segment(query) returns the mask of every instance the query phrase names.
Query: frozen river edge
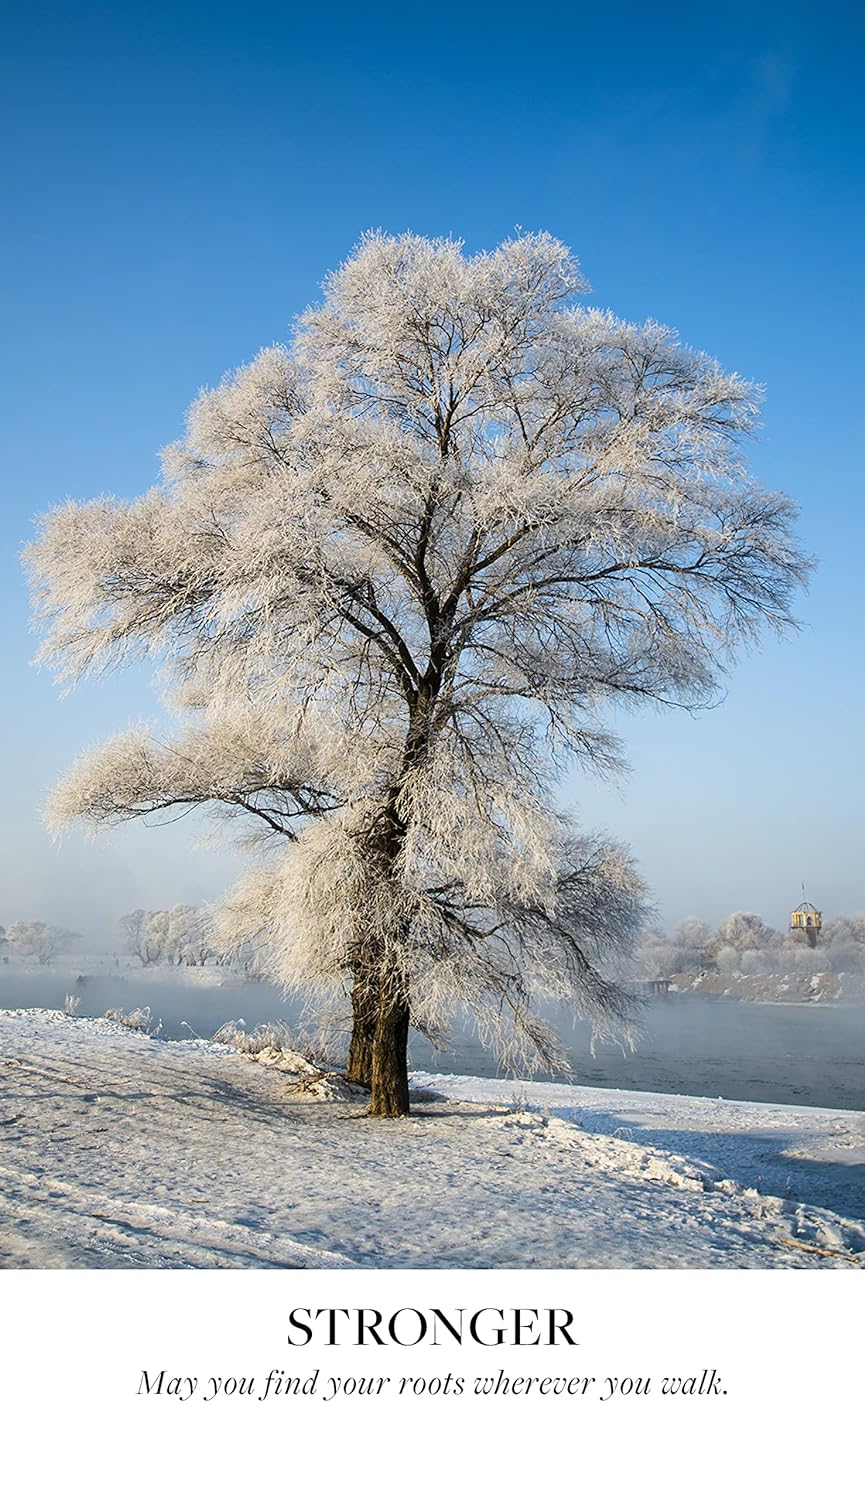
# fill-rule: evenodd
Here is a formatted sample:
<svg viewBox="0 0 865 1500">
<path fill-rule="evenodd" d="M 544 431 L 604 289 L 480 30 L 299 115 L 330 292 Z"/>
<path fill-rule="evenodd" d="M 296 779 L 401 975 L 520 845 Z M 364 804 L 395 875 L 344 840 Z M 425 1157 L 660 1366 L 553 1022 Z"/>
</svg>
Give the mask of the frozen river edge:
<svg viewBox="0 0 865 1500">
<path fill-rule="evenodd" d="M 865 1268 L 865 1116 L 855 1112 L 416 1072 L 414 1113 L 404 1121 L 371 1120 L 362 1097 L 331 1079 L 305 1079 L 211 1042 L 159 1041 L 110 1022 L 33 1010 L 0 1012 L 0 1265 L 7 1267 L 468 1267 Z"/>
</svg>

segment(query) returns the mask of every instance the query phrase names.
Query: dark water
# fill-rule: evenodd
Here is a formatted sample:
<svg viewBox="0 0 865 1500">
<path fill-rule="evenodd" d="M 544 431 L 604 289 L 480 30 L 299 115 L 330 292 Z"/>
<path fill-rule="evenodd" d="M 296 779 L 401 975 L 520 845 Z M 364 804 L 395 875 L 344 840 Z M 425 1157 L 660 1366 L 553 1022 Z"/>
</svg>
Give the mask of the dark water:
<svg viewBox="0 0 865 1500">
<path fill-rule="evenodd" d="M 865 1000 L 840 1004 L 752 1004 L 721 996 L 675 994 L 651 999 L 639 1020 L 643 1034 L 633 1055 L 605 1044 L 591 1057 L 588 1027 L 551 1005 L 545 1011 L 569 1049 L 577 1082 L 589 1085 L 827 1107 L 865 1110 Z M 68 992 L 79 997 L 78 1015 L 100 1016 L 109 1008 L 132 1009 L 149 1004 L 154 1020 L 162 1019 L 161 1035 L 172 1039 L 211 1035 L 223 1022 L 242 1017 L 249 1028 L 277 1018 L 300 1030 L 302 1006 L 284 1002 L 280 991 L 262 982 L 199 987 L 160 977 L 159 982 L 145 982 L 123 972 L 84 976 L 59 968 L 43 973 L 19 973 L 11 966 L 0 970 L 0 1008 L 26 1007 L 61 1008 Z M 450 1050 L 436 1054 L 420 1037 L 412 1038 L 411 1061 L 416 1069 L 499 1077 L 500 1069 L 465 1028 L 455 1028 Z"/>
</svg>

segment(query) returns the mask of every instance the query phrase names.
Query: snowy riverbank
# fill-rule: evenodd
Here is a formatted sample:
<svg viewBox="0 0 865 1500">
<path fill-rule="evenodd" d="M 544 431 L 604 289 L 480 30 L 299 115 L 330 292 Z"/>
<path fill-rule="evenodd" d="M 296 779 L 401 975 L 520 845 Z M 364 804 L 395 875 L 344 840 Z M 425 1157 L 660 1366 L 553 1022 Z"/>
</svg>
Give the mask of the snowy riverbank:
<svg viewBox="0 0 865 1500">
<path fill-rule="evenodd" d="M 43 1011 L 0 1012 L 0 1265 L 95 1267 L 752 1267 L 865 1268 L 865 1117 L 852 1112 L 416 1073 L 420 1096 L 407 1121 L 375 1121 L 365 1116 L 363 1099 L 337 1086 L 298 1091 L 296 1078 L 213 1043 L 159 1041 L 110 1023 Z"/>
<path fill-rule="evenodd" d="M 591 1028 L 560 1005 L 540 1002 L 539 1012 L 561 1037 L 580 1084 L 597 1089 L 695 1095 L 865 1112 L 865 995 L 844 1004 L 793 1002 L 750 1003 L 739 998 L 688 992 L 649 997 L 637 1016 L 639 1035 L 635 1052 L 604 1042 L 591 1052 Z M 299 995 L 286 996 L 278 987 L 214 967 L 170 969 L 156 967 L 81 973 L 63 968 L 32 970 L 0 964 L 0 1011 L 27 1008 L 62 1010 L 67 996 L 74 997 L 75 1015 L 95 1018 L 150 1006 L 152 1025 L 167 1040 L 210 1039 L 223 1024 L 244 1018 L 247 1030 L 281 1021 L 296 1036 L 313 1033 L 315 1021 Z M 422 1037 L 411 1036 L 411 1057 L 414 1068 L 490 1078 L 499 1075 L 496 1063 L 462 1015 L 457 1015 L 444 1052 L 436 1052 Z"/>
</svg>

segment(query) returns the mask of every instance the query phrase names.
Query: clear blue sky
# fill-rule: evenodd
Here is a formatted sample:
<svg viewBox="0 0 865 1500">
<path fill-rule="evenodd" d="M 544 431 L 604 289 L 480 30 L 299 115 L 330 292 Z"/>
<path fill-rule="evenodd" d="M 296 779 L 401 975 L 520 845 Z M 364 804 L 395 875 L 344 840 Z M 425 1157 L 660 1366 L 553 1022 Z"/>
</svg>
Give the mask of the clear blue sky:
<svg viewBox="0 0 865 1500">
<path fill-rule="evenodd" d="M 129 906 L 212 897 L 234 870 L 232 857 L 190 846 L 193 826 L 123 832 L 104 847 L 71 837 L 56 851 L 40 828 L 36 809 L 46 789 L 77 751 L 154 707 L 142 674 L 89 686 L 60 702 L 50 681 L 27 666 L 33 647 L 17 554 L 38 512 L 63 496 L 135 495 L 156 477 L 158 450 L 177 433 L 195 391 L 279 337 L 367 226 L 462 236 L 471 250 L 496 244 L 516 227 L 551 230 L 573 246 L 593 287 L 591 300 L 632 318 L 657 317 L 767 389 L 764 430 L 751 455 L 759 479 L 799 499 L 803 542 L 821 559 L 797 641 L 768 647 L 735 670 L 724 705 L 700 717 L 642 715 L 624 722 L 633 775 L 617 790 L 574 778 L 568 789 L 588 823 L 605 825 L 632 845 L 667 921 L 749 907 L 781 923 L 802 881 L 827 912 L 864 908 L 862 771 L 863 375 L 863 129 L 861 71 L 865 7 L 857 3 L 579 4 L 446 6 L 238 4 L 35 4 L 6 11 L 2 62 L 3 140 L 2 591 L 6 710 L 0 922 L 43 915 L 93 929 Z"/>
</svg>

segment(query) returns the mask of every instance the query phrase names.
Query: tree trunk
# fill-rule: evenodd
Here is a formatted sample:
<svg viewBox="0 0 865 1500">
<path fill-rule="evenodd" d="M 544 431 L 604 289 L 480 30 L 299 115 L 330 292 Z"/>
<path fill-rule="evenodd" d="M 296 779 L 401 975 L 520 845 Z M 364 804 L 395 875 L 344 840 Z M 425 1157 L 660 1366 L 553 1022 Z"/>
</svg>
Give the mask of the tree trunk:
<svg viewBox="0 0 865 1500">
<path fill-rule="evenodd" d="M 373 1047 L 370 1114 L 374 1116 L 398 1117 L 409 1114 L 407 1053 L 409 1026 L 409 1009 L 407 997 L 395 976 L 391 974 L 383 977 L 380 987 L 379 1004 Z"/>
<path fill-rule="evenodd" d="M 404 930 L 392 933 L 394 942 L 370 940 L 370 946 L 359 954 L 359 966 L 365 967 L 367 976 L 361 1008 L 365 1017 L 374 1010 L 375 1023 L 372 1041 L 370 1115 L 384 1117 L 397 1117 L 409 1114 L 407 1051 L 410 1013 L 408 988 L 397 957 L 407 934 Z M 385 893 L 395 880 L 398 861 L 406 830 L 398 810 L 399 787 L 394 786 L 378 824 L 370 851 L 372 858 L 371 875 Z M 364 1045 L 359 1035 L 358 1050 Z M 357 1028 L 358 1014 L 355 1010 L 355 1024 Z"/>
<path fill-rule="evenodd" d="M 346 1075 L 349 1080 L 367 1088 L 371 1087 L 373 1066 L 373 1050 L 378 1008 L 378 995 L 374 974 L 368 961 L 359 961 L 355 969 L 352 993 L 352 1016 L 353 1026 L 349 1048 Z"/>
</svg>

